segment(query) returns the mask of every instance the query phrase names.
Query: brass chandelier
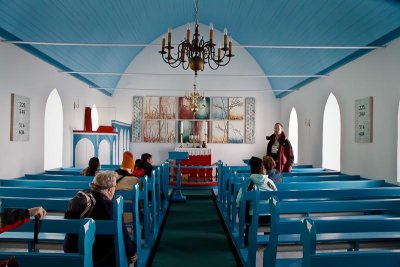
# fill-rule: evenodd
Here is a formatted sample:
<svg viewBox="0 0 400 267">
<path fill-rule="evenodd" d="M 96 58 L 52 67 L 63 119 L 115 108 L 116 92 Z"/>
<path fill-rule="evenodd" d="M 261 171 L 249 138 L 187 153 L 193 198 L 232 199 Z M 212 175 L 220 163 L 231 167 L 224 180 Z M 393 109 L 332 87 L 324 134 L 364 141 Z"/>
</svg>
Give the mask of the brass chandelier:
<svg viewBox="0 0 400 267">
<path fill-rule="evenodd" d="M 194 113 L 195 113 L 200 109 L 198 108 L 203 108 L 206 106 L 205 103 L 205 98 L 204 93 L 199 93 L 201 92 L 197 91 L 196 82 L 197 75 L 195 73 L 195 77 L 193 87 L 193 91 L 189 93 L 185 93 L 185 97 L 184 98 L 189 102 L 189 106 L 186 108 L 188 108 Z"/>
<path fill-rule="evenodd" d="M 167 39 L 167 45 L 164 44 L 166 43 L 165 36 L 162 40 L 162 48 L 160 52 L 165 63 L 168 63 L 172 68 L 176 68 L 181 65 L 186 71 L 189 67 L 197 74 L 198 70 L 203 71 L 204 69 L 204 65 L 208 64 L 210 68 L 214 70 L 221 66 L 226 66 L 234 55 L 232 53 L 232 38 L 228 41 L 227 28 L 224 29 L 224 39 L 223 46 L 219 45 L 216 49 L 216 45 L 213 41 L 213 27 L 212 22 L 210 25 L 209 40 L 205 42 L 202 36 L 200 39 L 198 17 L 198 0 L 194 0 L 195 12 L 195 29 L 192 40 L 190 40 L 190 28 L 189 26 L 186 32 L 186 39 L 179 43 L 176 54 L 172 52 L 174 48 L 171 44 L 171 40 L 172 34 L 170 29 L 168 30 Z"/>
</svg>

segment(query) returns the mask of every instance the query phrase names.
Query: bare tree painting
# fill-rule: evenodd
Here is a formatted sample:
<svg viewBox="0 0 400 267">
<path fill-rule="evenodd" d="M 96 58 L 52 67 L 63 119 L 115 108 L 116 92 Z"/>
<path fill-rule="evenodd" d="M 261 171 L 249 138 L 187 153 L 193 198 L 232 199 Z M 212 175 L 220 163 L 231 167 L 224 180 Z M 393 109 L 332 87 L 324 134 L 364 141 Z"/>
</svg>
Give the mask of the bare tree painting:
<svg viewBox="0 0 400 267">
<path fill-rule="evenodd" d="M 175 143 L 176 139 L 175 124 L 175 120 L 160 120 L 160 142 L 165 143 Z"/>
<path fill-rule="evenodd" d="M 169 119 L 167 120 L 175 119 L 176 117 L 176 97 L 170 97 L 162 96 L 164 97 L 160 97 L 160 118 L 163 119 Z"/>
<path fill-rule="evenodd" d="M 160 97 L 145 97 L 144 100 L 144 119 L 159 119 L 160 117 Z"/>
<path fill-rule="evenodd" d="M 228 126 L 228 143 L 234 143 L 236 144 L 245 142 L 244 141 L 244 122 L 243 120 L 241 121 L 229 121 Z"/>
<path fill-rule="evenodd" d="M 205 97 L 202 101 L 200 101 L 199 109 L 198 110 L 195 114 L 195 119 L 202 120 L 206 120 L 210 119 L 210 99 L 209 97 Z"/>
<path fill-rule="evenodd" d="M 228 108 L 229 120 L 244 120 L 245 108 L 244 98 L 236 97 L 232 97 L 234 98 L 229 98 L 228 103 Z"/>
<path fill-rule="evenodd" d="M 228 141 L 228 121 L 224 120 L 226 121 L 213 121 L 212 124 L 212 143 L 227 143 Z"/>
<path fill-rule="evenodd" d="M 226 97 L 216 97 L 212 98 L 212 118 L 216 120 L 227 120 L 228 118 L 228 98 Z"/>
<path fill-rule="evenodd" d="M 143 129 L 144 133 L 143 135 L 144 137 L 144 142 L 157 143 L 161 142 L 160 141 L 160 121 L 158 120 L 145 120 Z"/>
<path fill-rule="evenodd" d="M 197 113 L 193 113 L 190 109 L 190 103 L 183 97 L 158 96 L 160 97 L 148 96 L 150 97 L 134 97 L 133 117 L 132 126 L 132 142 L 170 143 L 181 142 L 181 135 L 183 143 L 191 143 L 200 144 L 204 139 L 208 143 L 254 143 L 255 113 L 255 103 L 254 98 L 230 97 L 209 97 L 205 98 Z"/>
<path fill-rule="evenodd" d="M 190 109 L 190 101 L 183 97 L 179 97 L 178 104 L 179 119 L 194 119 L 194 114 Z"/>
</svg>

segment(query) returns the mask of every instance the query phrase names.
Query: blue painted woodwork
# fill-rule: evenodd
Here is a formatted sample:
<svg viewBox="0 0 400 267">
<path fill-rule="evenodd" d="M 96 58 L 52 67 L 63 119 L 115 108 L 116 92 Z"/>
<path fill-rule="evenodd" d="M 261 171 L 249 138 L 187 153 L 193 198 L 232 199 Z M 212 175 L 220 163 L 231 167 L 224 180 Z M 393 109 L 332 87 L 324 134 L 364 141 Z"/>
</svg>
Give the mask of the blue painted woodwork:
<svg viewBox="0 0 400 267">
<path fill-rule="evenodd" d="M 171 201 L 176 202 L 182 202 L 186 201 L 186 197 L 182 194 L 181 187 L 181 160 L 184 160 L 189 158 L 189 153 L 187 152 L 181 152 L 171 151 L 169 152 L 168 153 L 168 159 L 177 161 L 176 162 L 177 168 L 177 180 L 176 185 L 171 197 Z"/>
<path fill-rule="evenodd" d="M 96 234 L 111 234 L 116 236 L 116 240 L 115 244 L 116 248 L 116 258 L 117 266 L 128 267 L 128 263 L 126 258 L 122 232 L 122 217 L 124 202 L 122 197 L 117 197 L 114 201 L 114 205 L 113 216 L 114 220 L 96 220 Z M 50 211 L 54 211 L 63 212 L 67 209 L 69 199 L 28 198 L 2 197 L 0 199 L 2 203 L 2 208 L 28 208 L 34 206 L 43 206 L 46 210 Z"/>
<path fill-rule="evenodd" d="M 85 139 L 89 140 L 92 144 L 94 149 L 94 157 L 99 157 L 99 147 L 100 143 L 104 140 L 109 144 L 110 150 L 110 163 L 114 163 L 114 145 L 117 141 L 118 134 L 114 133 L 105 133 L 91 132 L 73 131 L 73 166 L 76 166 L 76 156 L 75 158 L 77 144 L 82 140 Z"/>
<path fill-rule="evenodd" d="M 400 223 L 399 218 L 395 219 L 362 220 L 362 219 L 355 220 L 316 221 L 310 218 L 306 218 L 302 223 L 301 228 L 301 239 L 303 247 L 303 252 L 302 267 L 333 267 L 339 266 L 343 267 L 360 266 L 373 267 L 382 265 L 392 267 L 398 266 L 400 261 L 400 254 L 399 250 L 381 249 L 378 248 L 363 250 L 357 247 L 350 251 L 326 252 L 318 252 L 316 245 L 321 242 L 321 237 L 330 236 L 330 242 L 365 241 L 378 240 L 392 242 L 398 242 L 400 238 Z"/>
<path fill-rule="evenodd" d="M 92 256 L 92 248 L 94 241 L 94 237 L 96 226 L 95 221 L 89 218 L 81 220 L 53 219 L 44 218 L 41 223 L 41 227 L 39 237 L 39 241 L 48 240 L 54 237 L 60 241 L 60 236 L 62 242 L 64 233 L 69 233 L 78 234 L 79 238 L 79 251 L 76 253 L 52 252 L 52 253 L 36 251 L 30 251 L 26 252 L 16 251 L 9 247 L 7 251 L 0 251 L 0 260 L 4 260 L 13 256 L 15 256 L 20 266 L 43 266 L 48 267 L 59 266 L 59 267 L 70 266 L 93 267 Z M 2 242 L 9 241 L 28 243 L 28 248 L 33 239 L 34 222 L 32 221 L 13 231 L 3 233 L 0 235 L 0 239 Z"/>
<path fill-rule="evenodd" d="M 110 169 L 115 170 L 119 168 L 119 164 L 122 163 L 122 155 L 124 151 L 128 151 L 130 150 L 129 145 L 132 139 L 132 124 L 130 124 L 122 122 L 116 120 L 112 120 L 111 123 L 114 129 L 114 131 L 118 133 L 118 136 L 116 142 L 116 156 L 117 154 L 115 161 L 111 161 L 110 160 L 111 164 L 115 164 L 118 165 L 117 168 L 112 168 Z M 123 138 L 123 141 L 126 141 L 121 144 L 120 142 L 121 138 L 120 139 L 121 134 L 123 136 L 127 135 L 128 139 Z"/>
</svg>

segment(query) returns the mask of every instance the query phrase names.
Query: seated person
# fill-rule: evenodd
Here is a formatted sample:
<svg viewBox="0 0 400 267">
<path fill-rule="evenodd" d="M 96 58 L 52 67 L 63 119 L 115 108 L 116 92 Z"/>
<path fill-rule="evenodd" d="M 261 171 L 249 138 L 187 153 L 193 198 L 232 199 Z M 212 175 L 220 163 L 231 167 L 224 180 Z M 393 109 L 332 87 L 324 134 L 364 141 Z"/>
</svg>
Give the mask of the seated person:
<svg viewBox="0 0 400 267">
<path fill-rule="evenodd" d="M 99 171 L 100 165 L 99 159 L 97 157 L 93 157 L 91 158 L 90 159 L 88 165 L 89 166 L 82 170 L 80 174 L 83 176 L 95 176 L 98 171 Z"/>
<path fill-rule="evenodd" d="M 136 159 L 135 162 L 134 167 L 134 171 L 133 169 L 132 175 L 138 177 L 143 177 L 145 173 L 141 159 Z"/>
<path fill-rule="evenodd" d="M 113 200 L 115 192 L 117 173 L 113 171 L 106 171 L 98 173 L 90 184 L 90 190 L 83 190 L 83 193 L 96 201 L 87 201 L 86 198 L 81 198 L 75 197 L 71 200 L 65 213 L 64 217 L 68 219 L 79 219 L 85 217 L 89 217 L 95 220 L 113 220 Z M 110 235 L 97 235 L 96 233 L 92 251 L 94 264 L 115 264 L 115 253 L 114 236 Z M 126 257 L 127 257 L 129 263 L 136 262 L 137 259 L 135 243 L 131 241 L 125 225 L 122 225 Z M 74 234 L 67 234 L 64 241 L 64 252 L 74 253 L 78 252 L 78 235 Z M 81 202 L 85 199 L 85 203 Z"/>
<path fill-rule="evenodd" d="M 263 164 L 263 160 L 260 158 L 252 156 L 249 162 L 250 168 L 250 182 L 247 191 L 253 190 L 255 184 L 259 189 L 261 191 L 276 191 L 277 188 L 274 182 L 266 176 L 266 171 Z M 244 237 L 244 241 L 247 246 L 248 243 L 248 234 L 250 226 L 252 216 L 253 212 L 252 208 L 246 202 L 246 213 L 245 224 L 246 222 Z M 266 225 L 270 224 L 270 218 L 269 214 L 259 214 L 259 224 Z M 238 206 L 242 198 L 242 190 L 240 189 L 237 196 L 237 204 Z M 265 200 L 265 203 L 268 203 L 268 200 Z"/>
<path fill-rule="evenodd" d="M 123 160 L 119 169 L 115 172 L 118 173 L 116 190 L 132 190 L 134 185 L 139 184 L 140 189 L 142 189 L 143 185 L 138 177 L 134 176 L 133 171 L 135 167 L 133 153 L 126 151 L 123 154 Z M 123 213 L 125 223 L 132 223 L 133 221 L 132 212 L 125 212 Z M 143 204 L 140 200 L 140 204 L 141 218 L 142 216 Z"/>
<path fill-rule="evenodd" d="M 153 163 L 152 159 L 152 155 L 148 153 L 145 153 L 141 155 L 141 161 L 143 165 L 144 173 L 144 175 L 148 175 L 146 176 L 151 177 L 153 169 L 152 163 Z"/>
<path fill-rule="evenodd" d="M 0 233 L 14 229 L 27 222 L 29 222 L 31 216 L 34 216 L 41 220 L 45 217 L 46 213 L 46 211 L 43 207 L 39 206 L 40 207 L 36 207 L 25 209 L 14 209 L 3 212 L 0 213 Z"/>
<path fill-rule="evenodd" d="M 123 159 L 119 169 L 115 171 L 118 175 L 117 182 L 117 186 L 116 190 L 132 190 L 133 186 L 139 182 L 139 179 L 133 175 L 134 165 L 135 167 L 134 161 L 134 157 L 132 153 L 126 150 L 123 154 Z"/>
<path fill-rule="evenodd" d="M 275 168 L 276 166 L 276 164 L 273 158 L 269 156 L 264 156 L 263 159 L 263 164 L 267 174 L 269 178 L 275 182 L 275 183 L 279 183 L 283 182 L 283 177 L 281 173 Z"/>
</svg>

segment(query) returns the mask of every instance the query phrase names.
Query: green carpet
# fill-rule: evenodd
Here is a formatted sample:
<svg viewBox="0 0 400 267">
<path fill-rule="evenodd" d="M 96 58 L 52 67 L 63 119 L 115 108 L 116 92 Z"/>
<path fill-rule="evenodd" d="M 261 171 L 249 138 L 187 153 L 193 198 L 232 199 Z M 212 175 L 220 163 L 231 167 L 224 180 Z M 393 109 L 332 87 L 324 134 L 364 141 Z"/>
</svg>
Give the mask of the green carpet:
<svg viewBox="0 0 400 267">
<path fill-rule="evenodd" d="M 183 203 L 171 203 L 170 210 L 161 237 L 159 244 L 156 250 L 152 265 L 150 266 L 159 267 L 180 267 L 194 267 L 199 266 L 203 267 L 222 266 L 227 267 L 236 266 L 235 259 L 212 198 L 210 190 L 190 190 L 182 192 L 188 199 Z"/>
</svg>

